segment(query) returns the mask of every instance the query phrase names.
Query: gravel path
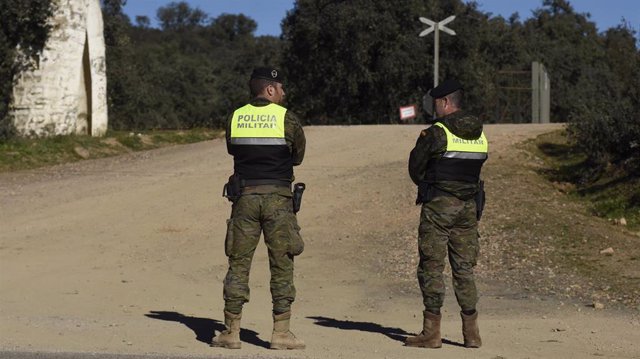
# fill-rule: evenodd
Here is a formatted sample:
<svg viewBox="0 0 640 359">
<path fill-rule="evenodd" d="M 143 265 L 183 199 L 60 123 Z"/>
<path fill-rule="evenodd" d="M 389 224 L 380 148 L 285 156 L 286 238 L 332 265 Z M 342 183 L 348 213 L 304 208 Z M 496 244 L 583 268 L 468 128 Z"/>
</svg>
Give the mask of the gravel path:
<svg viewBox="0 0 640 359">
<path fill-rule="evenodd" d="M 406 161 L 421 126 L 307 127 L 308 156 L 295 175 L 308 186 L 299 220 L 306 243 L 305 253 L 296 260 L 297 297 L 292 330 L 307 343 L 306 351 L 281 353 L 267 350 L 271 327 L 267 255 L 263 243 L 257 250 L 251 277 L 252 298 L 243 312 L 243 349 L 235 352 L 208 347 L 214 329 L 222 329 L 222 281 L 227 267 L 223 247 L 224 224 L 231 207 L 220 195 L 222 184 L 231 171 L 232 163 L 221 140 L 162 149 L 137 154 L 59 166 L 33 171 L 0 174 L 0 351 L 2 358 L 59 358 L 71 353 L 100 353 L 103 358 L 149 355 L 158 357 L 421 358 L 427 355 L 439 358 L 511 358 L 544 357 L 581 358 L 596 356 L 631 358 L 640 356 L 637 334 L 640 328 L 637 312 L 606 306 L 604 310 L 588 308 L 568 291 L 566 301 L 559 293 L 544 295 L 547 278 L 557 278 L 553 264 L 530 270 L 534 257 L 524 256 L 527 262 L 513 260 L 516 248 L 528 248 L 539 257 L 552 258 L 535 234 L 543 231 L 546 221 L 529 213 L 528 231 L 516 230 L 518 221 L 525 220 L 517 213 L 518 203 L 546 192 L 533 168 L 518 169 L 514 164 L 536 159 L 522 157 L 518 143 L 559 127 L 555 125 L 488 125 L 486 131 L 491 143 L 490 158 L 485 171 L 489 194 L 488 208 L 480 230 L 483 244 L 478 274 L 482 298 L 479 307 L 484 347 L 475 351 L 462 348 L 458 309 L 450 289 L 445 304 L 442 330 L 446 340 L 442 350 L 424 350 L 402 347 L 403 338 L 418 331 L 421 324 L 421 301 L 415 280 L 416 238 L 419 208 L 413 205 L 415 190 L 407 174 Z M 567 278 L 567 285 L 584 285 Z M 525 193 L 517 190 L 519 185 L 531 189 Z M 525 247 L 509 246 L 521 242 Z"/>
</svg>

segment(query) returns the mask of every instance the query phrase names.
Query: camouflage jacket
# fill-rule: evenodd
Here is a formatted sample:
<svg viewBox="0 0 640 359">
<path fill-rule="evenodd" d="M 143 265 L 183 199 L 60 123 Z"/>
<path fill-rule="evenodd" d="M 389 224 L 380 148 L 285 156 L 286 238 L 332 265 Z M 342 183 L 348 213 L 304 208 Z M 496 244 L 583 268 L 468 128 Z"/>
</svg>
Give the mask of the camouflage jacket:
<svg viewBox="0 0 640 359">
<path fill-rule="evenodd" d="M 446 134 L 443 129 L 437 126 L 431 126 L 420 133 L 415 146 L 411 152 L 408 165 L 409 173 L 413 182 L 417 185 L 426 178 L 427 165 L 430 159 L 441 155 L 446 151 L 447 141 Z M 482 122 L 477 117 L 460 110 L 436 120 L 444 124 L 453 134 L 464 139 L 476 139 L 481 135 L 483 128 Z M 477 191 L 477 184 L 464 182 L 452 181 L 442 181 L 435 184 L 436 187 L 459 197 L 467 197 Z"/>
</svg>

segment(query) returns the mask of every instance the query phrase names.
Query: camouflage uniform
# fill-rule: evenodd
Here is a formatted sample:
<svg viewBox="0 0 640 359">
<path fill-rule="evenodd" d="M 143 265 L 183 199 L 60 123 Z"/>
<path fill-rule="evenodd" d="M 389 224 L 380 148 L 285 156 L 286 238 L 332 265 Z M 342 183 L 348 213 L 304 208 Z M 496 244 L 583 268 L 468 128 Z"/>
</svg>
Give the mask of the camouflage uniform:
<svg viewBox="0 0 640 359">
<path fill-rule="evenodd" d="M 268 251 L 271 274 L 270 286 L 273 304 L 273 312 L 277 314 L 288 312 L 296 294 L 293 282 L 294 256 L 303 251 L 303 243 L 299 233 L 300 228 L 292 207 L 292 193 L 290 188 L 273 185 L 257 185 L 243 188 L 242 194 L 232 207 L 231 217 L 227 222 L 228 226 L 225 242 L 225 251 L 228 258 L 229 268 L 224 281 L 224 289 L 225 311 L 235 314 L 241 313 L 243 304 L 249 301 L 249 275 L 252 259 L 262 231 Z M 305 151 L 305 137 L 299 119 L 288 110 L 285 116 L 285 138 L 294 166 L 301 164 Z M 257 97 L 250 103 L 255 106 L 269 105 L 270 101 Z M 230 117 L 227 128 L 227 142 L 228 152 L 232 154 L 230 142 Z"/>
<path fill-rule="evenodd" d="M 436 314 L 443 304 L 445 292 L 443 274 L 445 257 L 448 256 L 453 276 L 453 286 L 458 303 L 463 311 L 474 310 L 478 299 L 473 272 L 479 252 L 476 213 L 474 196 L 478 189 L 477 183 L 454 181 L 439 181 L 434 184 L 440 194 L 427 203 L 422 203 L 418 240 L 419 260 L 417 275 L 423 298 L 425 309 Z M 445 152 L 447 145 L 446 135 L 442 127 L 432 126 L 421 132 L 414 149 L 411 152 L 409 162 L 409 172 L 413 182 L 418 185 L 427 177 L 427 164 L 430 159 L 440 156 Z M 465 139 L 474 139 L 479 137 L 482 132 L 482 123 L 478 118 L 461 111 L 457 111 L 437 121 L 443 123 L 453 134 Z"/>
</svg>

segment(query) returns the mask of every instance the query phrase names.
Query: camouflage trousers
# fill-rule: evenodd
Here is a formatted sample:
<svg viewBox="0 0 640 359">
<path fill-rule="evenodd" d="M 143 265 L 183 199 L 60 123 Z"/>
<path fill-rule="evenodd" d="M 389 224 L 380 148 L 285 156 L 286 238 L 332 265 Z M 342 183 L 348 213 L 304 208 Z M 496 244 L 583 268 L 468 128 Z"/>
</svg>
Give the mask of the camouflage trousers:
<svg viewBox="0 0 640 359">
<path fill-rule="evenodd" d="M 442 306 L 445 295 L 445 286 L 443 276 L 445 261 L 447 254 L 452 271 L 453 286 L 457 301 L 462 310 L 471 310 L 475 309 L 478 299 L 473 270 L 476 264 L 479 251 L 479 247 L 475 203 L 473 199 L 465 201 L 449 196 L 438 196 L 429 202 L 422 205 L 418 237 L 419 260 L 417 275 L 423 298 L 425 309 L 436 313 Z"/>
<path fill-rule="evenodd" d="M 231 217 L 227 222 L 227 232 L 225 242 L 225 252 L 228 257 L 229 268 L 224 281 L 223 295 L 225 303 L 225 310 L 231 313 L 237 314 L 241 313 L 243 305 L 250 300 L 250 292 L 248 284 L 251 264 L 261 233 L 263 231 L 268 253 L 271 274 L 270 287 L 273 305 L 273 312 L 277 314 L 287 312 L 295 298 L 296 291 L 293 283 L 294 257 L 302 253 L 304 245 L 299 233 L 300 228 L 297 223 L 297 216 L 293 213 L 291 191 L 285 191 L 288 193 L 244 194 L 233 204 Z"/>
</svg>

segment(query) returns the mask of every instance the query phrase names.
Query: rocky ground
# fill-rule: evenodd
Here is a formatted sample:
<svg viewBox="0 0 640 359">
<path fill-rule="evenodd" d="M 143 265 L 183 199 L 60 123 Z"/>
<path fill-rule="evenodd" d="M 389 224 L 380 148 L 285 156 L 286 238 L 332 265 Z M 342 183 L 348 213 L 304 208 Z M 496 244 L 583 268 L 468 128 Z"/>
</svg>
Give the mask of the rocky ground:
<svg viewBox="0 0 640 359">
<path fill-rule="evenodd" d="M 544 166 L 543 161 L 532 153 L 530 144 L 525 145 L 519 133 L 524 126 L 509 126 L 513 133 L 493 142 L 490 159 L 485 166 L 483 174 L 488 194 L 486 210 L 480 225 L 481 243 L 481 257 L 477 272 L 479 278 L 523 298 L 544 299 L 556 299 L 564 303 L 579 307 L 607 307 L 626 308 L 640 311 L 640 233 L 631 232 L 613 222 L 594 217 L 586 209 L 584 204 L 571 199 L 565 194 L 561 183 L 551 183 L 540 173 Z M 379 208 L 397 214 L 390 219 L 394 241 L 385 241 L 386 233 L 368 233 L 383 244 L 375 265 L 388 277 L 404 284 L 397 289 L 402 293 L 406 292 L 419 293 L 415 281 L 417 223 L 399 214 L 408 211 L 406 204 L 414 200 L 415 192 L 405 191 L 388 203 L 381 204 L 375 194 L 364 208 Z M 403 174 L 393 171 L 375 172 L 364 177 L 375 176 L 385 178 L 388 183 L 401 182 Z"/>
</svg>

